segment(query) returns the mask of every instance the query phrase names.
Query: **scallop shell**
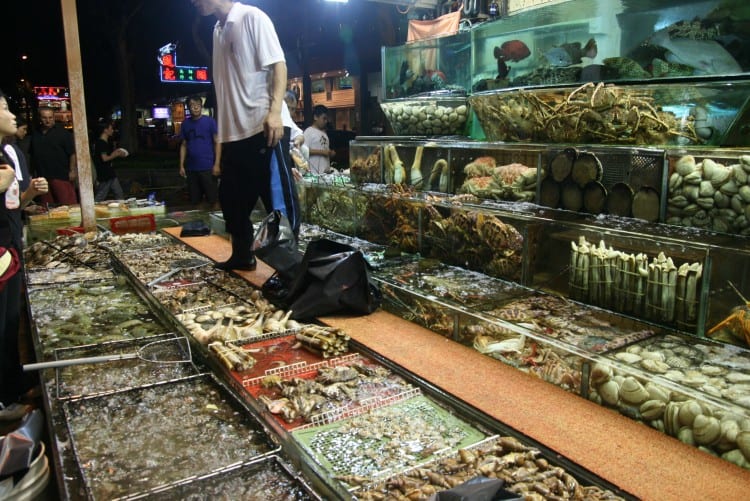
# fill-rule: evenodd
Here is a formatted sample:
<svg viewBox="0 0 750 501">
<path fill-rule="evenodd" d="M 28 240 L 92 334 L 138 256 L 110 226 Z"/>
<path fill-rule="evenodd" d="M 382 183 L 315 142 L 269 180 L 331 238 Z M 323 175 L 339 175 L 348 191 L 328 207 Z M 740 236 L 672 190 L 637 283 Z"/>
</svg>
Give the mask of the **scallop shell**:
<svg viewBox="0 0 750 501">
<path fill-rule="evenodd" d="M 660 351 L 650 351 L 644 350 L 639 354 L 643 359 L 650 360 L 664 361 L 665 355 Z"/>
<path fill-rule="evenodd" d="M 693 435 L 696 443 L 700 445 L 712 445 L 720 439 L 721 435 L 721 428 L 720 421 L 714 417 L 702 415 L 697 415 L 693 422 Z"/>
<path fill-rule="evenodd" d="M 697 167 L 696 165 L 695 158 L 691 155 L 684 155 L 677 160 L 675 167 L 676 172 L 682 176 L 685 176 L 695 171 Z"/>
<path fill-rule="evenodd" d="M 614 355 L 619 360 L 630 364 L 634 364 L 640 361 L 643 358 L 639 355 L 634 353 L 626 352 L 620 352 Z"/>
<path fill-rule="evenodd" d="M 692 365 L 689 360 L 683 357 L 677 356 L 670 356 L 665 359 L 665 362 L 674 368 L 686 368 Z"/>
<path fill-rule="evenodd" d="M 623 401 L 632 404 L 639 404 L 649 399 L 649 394 L 640 382 L 633 377 L 628 376 L 624 379 L 619 391 L 620 397 Z"/>
<path fill-rule="evenodd" d="M 641 367 L 651 372 L 662 374 L 667 372 L 670 368 L 670 366 L 664 362 L 659 360 L 651 359 L 643 359 L 640 363 Z"/>
<path fill-rule="evenodd" d="M 725 377 L 726 380 L 732 383 L 743 383 L 750 382 L 750 374 L 740 372 L 736 371 L 732 371 L 727 373 Z"/>
<path fill-rule="evenodd" d="M 678 414 L 679 422 L 682 426 L 692 426 L 693 422 L 697 416 L 702 414 L 703 409 L 697 401 L 693 400 L 689 400 L 684 402 L 680 405 Z"/>
<path fill-rule="evenodd" d="M 704 374 L 708 376 L 718 376 L 726 373 L 727 369 L 723 367 L 714 365 L 705 364 L 700 367 L 700 371 Z"/>
</svg>

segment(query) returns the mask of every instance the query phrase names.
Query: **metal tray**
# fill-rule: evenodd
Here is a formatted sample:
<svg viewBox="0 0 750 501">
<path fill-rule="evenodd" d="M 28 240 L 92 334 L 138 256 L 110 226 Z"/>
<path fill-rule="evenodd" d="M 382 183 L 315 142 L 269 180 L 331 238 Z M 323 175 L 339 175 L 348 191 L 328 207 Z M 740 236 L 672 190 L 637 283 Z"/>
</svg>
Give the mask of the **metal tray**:
<svg viewBox="0 0 750 501">
<path fill-rule="evenodd" d="M 75 457 L 89 499 L 123 499 L 167 485 L 223 470 L 233 465 L 244 464 L 278 452 L 275 440 L 263 423 L 256 420 L 240 400 L 212 374 L 202 374 L 191 377 L 98 396 L 63 401 L 64 415 Z"/>
</svg>

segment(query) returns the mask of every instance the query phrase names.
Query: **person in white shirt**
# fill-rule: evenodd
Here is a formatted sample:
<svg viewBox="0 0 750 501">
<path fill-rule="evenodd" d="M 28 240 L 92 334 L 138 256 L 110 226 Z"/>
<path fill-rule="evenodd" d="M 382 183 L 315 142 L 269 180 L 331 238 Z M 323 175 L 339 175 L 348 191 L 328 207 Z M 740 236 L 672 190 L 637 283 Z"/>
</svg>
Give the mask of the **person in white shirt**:
<svg viewBox="0 0 750 501">
<path fill-rule="evenodd" d="M 256 7 L 229 0 L 190 0 L 200 14 L 217 18 L 213 33 L 213 49 L 212 64 L 217 104 L 218 139 L 222 143 L 221 176 L 219 199 L 232 244 L 232 256 L 225 262 L 215 264 L 218 269 L 255 270 L 256 261 L 251 249 L 253 233 L 250 215 L 259 198 L 270 207 L 272 188 L 280 188 L 287 216 L 294 226 L 299 224 L 300 212 L 288 153 L 290 128 L 285 126 L 282 116 L 283 100 L 287 82 L 287 69 L 284 54 L 275 29 L 268 15 Z M 271 186 L 271 169 L 275 167 L 279 178 L 279 185 Z"/>
<path fill-rule="evenodd" d="M 311 173 L 319 174 L 323 174 L 331 171 L 330 159 L 335 155 L 335 151 L 330 148 L 330 144 L 326 129 L 328 122 L 328 109 L 323 105 L 316 105 L 313 109 L 313 124 L 304 130 L 305 143 L 309 149 L 309 161 Z"/>
</svg>

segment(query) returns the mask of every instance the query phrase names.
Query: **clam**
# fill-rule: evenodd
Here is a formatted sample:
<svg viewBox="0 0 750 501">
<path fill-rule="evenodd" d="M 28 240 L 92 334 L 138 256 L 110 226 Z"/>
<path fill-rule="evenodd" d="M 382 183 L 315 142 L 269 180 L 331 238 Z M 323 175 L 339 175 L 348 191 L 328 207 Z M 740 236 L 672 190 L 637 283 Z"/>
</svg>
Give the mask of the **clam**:
<svg viewBox="0 0 750 501">
<path fill-rule="evenodd" d="M 719 186 L 719 192 L 720 192 L 728 196 L 731 196 L 738 193 L 739 189 L 737 182 L 733 179 L 729 179 L 724 183 Z"/>
<path fill-rule="evenodd" d="M 675 436 L 680 428 L 679 414 L 680 404 L 676 402 L 668 402 L 664 411 L 664 430 L 668 435 Z"/>
<path fill-rule="evenodd" d="M 711 179 L 714 172 L 719 166 L 716 162 L 709 158 L 705 158 L 701 163 L 701 168 L 705 179 Z"/>
<path fill-rule="evenodd" d="M 699 196 L 700 187 L 697 185 L 687 185 L 682 191 L 686 200 L 691 201 L 696 201 Z"/>
<path fill-rule="evenodd" d="M 746 459 L 750 460 L 750 431 L 744 430 L 737 433 L 736 438 L 736 442 L 738 447 Z"/>
<path fill-rule="evenodd" d="M 740 432 L 739 423 L 734 419 L 722 419 L 720 422 L 721 435 L 719 440 L 717 446 L 723 450 L 729 450 L 735 447 L 738 433 Z"/>
<path fill-rule="evenodd" d="M 694 438 L 693 431 L 690 427 L 683 427 L 678 430 L 676 435 L 679 440 L 684 443 L 692 446 L 696 445 Z"/>
<path fill-rule="evenodd" d="M 597 385 L 601 384 L 609 380 L 613 375 L 613 371 L 611 366 L 605 363 L 597 362 L 592 368 L 590 378 L 592 384 Z"/>
<path fill-rule="evenodd" d="M 601 385 L 598 389 L 599 394 L 603 402 L 610 405 L 616 405 L 619 400 L 619 392 L 620 386 L 613 380 L 609 380 Z"/>
<path fill-rule="evenodd" d="M 700 445 L 712 445 L 720 439 L 721 435 L 721 425 L 719 420 L 711 416 L 701 415 L 697 415 L 693 422 L 692 429 L 695 442 Z"/>
<path fill-rule="evenodd" d="M 735 164 L 730 166 L 730 169 L 732 169 L 733 176 L 737 183 L 741 185 L 747 183 L 748 177 L 748 173 L 743 169 L 741 164 Z"/>
<path fill-rule="evenodd" d="M 713 197 L 715 189 L 710 181 L 701 181 L 699 185 L 699 197 Z"/>
<path fill-rule="evenodd" d="M 694 388 L 699 388 L 708 382 L 708 378 L 703 374 L 699 371 L 693 370 L 689 370 L 685 372 L 685 377 L 681 382 L 685 385 Z"/>
<path fill-rule="evenodd" d="M 639 404 L 649 399 L 649 394 L 640 382 L 633 377 L 629 376 L 624 379 L 619 391 L 620 398 L 624 401 L 631 404 Z"/>
<path fill-rule="evenodd" d="M 641 404 L 639 410 L 643 418 L 650 420 L 660 419 L 663 415 L 667 404 L 663 401 L 659 400 L 647 400 Z"/>
<path fill-rule="evenodd" d="M 743 453 L 740 449 L 734 449 L 721 455 L 721 458 L 726 460 L 739 466 L 745 468 L 750 468 L 750 461 L 748 461 Z"/>
<path fill-rule="evenodd" d="M 700 172 L 699 171 L 695 171 L 683 177 L 683 182 L 689 184 L 699 184 L 701 183 L 703 179 Z"/>
<path fill-rule="evenodd" d="M 684 177 L 691 173 L 695 171 L 697 167 L 696 165 L 695 158 L 691 155 L 684 155 L 678 159 L 675 165 L 675 169 L 677 173 Z"/>
<path fill-rule="evenodd" d="M 728 181 L 731 175 L 732 170 L 721 164 L 716 164 L 715 168 L 710 177 L 704 172 L 704 176 L 710 180 L 714 187 L 718 187 Z"/>
<path fill-rule="evenodd" d="M 750 203 L 750 185 L 745 185 L 739 187 L 738 192 L 743 202 L 748 203 Z"/>
<path fill-rule="evenodd" d="M 678 414 L 679 422 L 682 426 L 692 426 L 693 422 L 698 415 L 702 414 L 703 410 L 699 403 L 694 400 L 689 400 L 684 402 L 680 405 Z"/>
<path fill-rule="evenodd" d="M 669 394 L 661 387 L 651 382 L 646 382 L 645 388 L 649 395 L 649 398 L 653 400 L 659 400 L 665 402 L 669 402 Z"/>
</svg>

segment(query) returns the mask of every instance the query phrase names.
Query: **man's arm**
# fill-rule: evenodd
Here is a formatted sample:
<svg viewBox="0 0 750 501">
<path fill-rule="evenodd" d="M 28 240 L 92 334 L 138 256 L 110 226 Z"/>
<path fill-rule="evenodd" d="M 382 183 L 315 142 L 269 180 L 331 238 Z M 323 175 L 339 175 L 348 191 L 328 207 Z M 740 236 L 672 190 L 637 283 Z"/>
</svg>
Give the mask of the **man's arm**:
<svg viewBox="0 0 750 501">
<path fill-rule="evenodd" d="M 268 147 L 274 147 L 283 138 L 283 125 L 281 117 L 281 109 L 283 101 L 283 97 L 286 90 L 287 78 L 287 69 L 285 61 L 280 61 L 273 64 L 271 68 L 272 76 L 270 102 L 270 108 L 264 124 L 264 129 L 267 140 Z"/>
<path fill-rule="evenodd" d="M 212 169 L 212 173 L 215 177 L 221 175 L 221 164 L 222 144 L 219 139 L 218 134 L 214 134 L 213 137 L 214 155 L 215 157 L 214 164 Z"/>
<path fill-rule="evenodd" d="M 187 140 L 183 139 L 180 144 L 179 155 L 179 175 L 182 177 L 186 177 L 185 166 L 184 166 L 186 155 L 187 148 L 186 147 L 186 141 Z"/>
<path fill-rule="evenodd" d="M 78 173 L 77 172 L 77 160 L 76 162 L 77 157 L 75 153 L 74 153 L 70 155 L 69 160 L 69 180 L 74 182 L 77 178 Z"/>
</svg>

